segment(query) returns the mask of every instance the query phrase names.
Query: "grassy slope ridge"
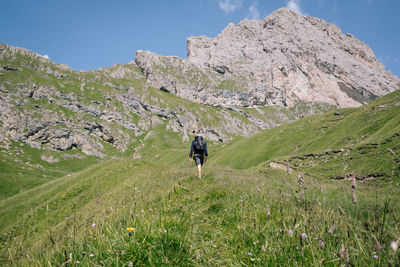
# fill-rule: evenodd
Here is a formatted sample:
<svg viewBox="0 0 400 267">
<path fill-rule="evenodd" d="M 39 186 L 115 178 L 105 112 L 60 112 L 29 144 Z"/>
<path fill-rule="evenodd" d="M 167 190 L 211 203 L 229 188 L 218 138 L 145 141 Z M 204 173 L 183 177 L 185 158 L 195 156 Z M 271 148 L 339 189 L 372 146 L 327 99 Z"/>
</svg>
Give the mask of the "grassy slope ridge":
<svg viewBox="0 0 400 267">
<path fill-rule="evenodd" d="M 308 173 L 324 177 L 338 178 L 354 171 L 359 179 L 371 176 L 383 176 L 387 178 L 399 175 L 400 138 L 400 91 L 396 91 L 360 108 L 345 109 L 320 115 L 311 116 L 292 123 L 257 134 L 218 151 L 213 159 L 216 165 L 220 164 L 239 169 L 249 168 L 263 162 L 273 160 L 283 163 L 289 160 L 290 164 Z"/>
</svg>

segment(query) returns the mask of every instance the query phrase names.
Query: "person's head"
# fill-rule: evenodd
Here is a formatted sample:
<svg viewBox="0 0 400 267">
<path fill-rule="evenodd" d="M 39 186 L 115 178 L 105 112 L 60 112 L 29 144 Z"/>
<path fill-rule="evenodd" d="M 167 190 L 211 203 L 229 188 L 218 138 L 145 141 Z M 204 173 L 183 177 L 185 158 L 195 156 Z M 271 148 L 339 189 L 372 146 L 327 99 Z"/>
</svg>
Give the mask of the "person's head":
<svg viewBox="0 0 400 267">
<path fill-rule="evenodd" d="M 195 140 L 203 140 L 203 139 L 202 135 L 198 134 L 195 136 Z"/>
</svg>

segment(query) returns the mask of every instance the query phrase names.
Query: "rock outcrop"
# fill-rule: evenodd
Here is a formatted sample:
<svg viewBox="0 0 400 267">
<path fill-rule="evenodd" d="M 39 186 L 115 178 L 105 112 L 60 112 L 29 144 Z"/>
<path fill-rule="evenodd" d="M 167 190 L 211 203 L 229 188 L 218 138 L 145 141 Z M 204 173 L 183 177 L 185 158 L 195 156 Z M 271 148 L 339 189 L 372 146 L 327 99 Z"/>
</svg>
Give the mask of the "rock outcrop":
<svg viewBox="0 0 400 267">
<path fill-rule="evenodd" d="M 188 140 L 190 134 L 199 133 L 212 142 L 227 142 L 235 136 L 250 136 L 261 130 L 273 127 L 317 111 L 323 111 L 330 107 L 315 106 L 300 111 L 295 108 L 288 110 L 273 109 L 271 113 L 260 110 L 254 111 L 232 106 L 228 108 L 216 108 L 191 103 L 184 99 L 173 97 L 147 85 L 145 76 L 134 62 L 126 65 L 116 65 L 110 68 L 103 68 L 95 71 L 81 72 L 74 71 L 64 65 L 58 65 L 28 50 L 0 44 L 0 147 L 10 147 L 13 141 L 25 143 L 34 148 L 64 151 L 77 149 L 88 155 L 104 158 L 109 156 L 110 146 L 123 153 L 134 147 L 137 156 L 144 141 L 163 129 L 174 132 L 184 140 Z M 197 70 L 204 71 L 193 65 L 193 69 L 188 68 L 186 73 L 196 76 Z M 190 81 L 194 84 L 207 82 L 207 76 Z M 175 57 L 178 67 L 182 60 Z M 173 72 L 173 67 L 165 71 Z"/>
<path fill-rule="evenodd" d="M 352 107 L 367 103 L 378 97 L 400 88 L 400 80 L 389 72 L 386 72 L 384 66 L 378 62 L 373 52 L 367 45 L 350 34 L 343 34 L 339 28 L 318 18 L 301 16 L 285 7 L 274 12 L 263 20 L 244 20 L 237 25 L 229 24 L 215 39 L 204 36 L 187 38 L 187 60 L 174 57 L 163 57 L 147 51 L 136 51 L 136 62 L 145 74 L 147 81 L 156 87 L 194 101 L 216 106 L 260 106 L 271 105 L 292 106 L 299 102 L 321 102 L 341 107 Z"/>
</svg>

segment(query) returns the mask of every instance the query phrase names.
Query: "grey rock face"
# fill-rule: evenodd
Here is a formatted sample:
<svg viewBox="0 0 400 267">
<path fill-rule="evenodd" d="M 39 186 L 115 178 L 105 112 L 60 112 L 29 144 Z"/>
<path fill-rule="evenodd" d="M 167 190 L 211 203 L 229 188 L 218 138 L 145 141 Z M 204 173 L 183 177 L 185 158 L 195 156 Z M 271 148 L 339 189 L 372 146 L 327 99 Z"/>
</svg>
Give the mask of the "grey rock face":
<svg viewBox="0 0 400 267">
<path fill-rule="evenodd" d="M 343 34 L 338 27 L 315 17 L 304 17 L 284 8 L 274 12 L 263 20 L 244 20 L 237 25 L 229 24 L 215 39 L 204 36 L 187 38 L 187 60 L 174 57 L 163 57 L 147 51 L 136 51 L 136 63 L 143 71 L 147 79 L 153 86 L 191 100 L 215 106 L 260 106 L 271 105 L 292 106 L 299 102 L 322 102 L 341 107 L 358 106 L 367 103 L 376 98 L 400 88 L 400 80 L 389 72 L 386 72 L 384 66 L 378 62 L 373 52 L 367 45 L 350 34 Z"/>
</svg>

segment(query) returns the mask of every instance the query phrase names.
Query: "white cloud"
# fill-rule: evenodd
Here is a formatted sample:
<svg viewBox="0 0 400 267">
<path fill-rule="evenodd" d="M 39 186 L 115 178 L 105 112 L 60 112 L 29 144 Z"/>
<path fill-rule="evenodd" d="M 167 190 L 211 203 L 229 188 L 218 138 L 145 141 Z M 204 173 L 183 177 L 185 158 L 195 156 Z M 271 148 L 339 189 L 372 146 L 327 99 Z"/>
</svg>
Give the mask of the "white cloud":
<svg viewBox="0 0 400 267">
<path fill-rule="evenodd" d="M 230 13 L 234 11 L 242 6 L 242 1 L 244 0 L 218 0 L 219 7 L 225 12 L 228 13 Z"/>
<path fill-rule="evenodd" d="M 258 2 L 253 2 L 249 8 L 249 15 L 250 19 L 259 19 L 260 15 L 258 8 L 257 9 Z"/>
<path fill-rule="evenodd" d="M 286 7 L 291 10 L 301 15 L 303 15 L 304 14 L 302 10 L 301 9 L 300 4 L 300 0 L 290 0 L 289 2 L 288 0 Z"/>
<path fill-rule="evenodd" d="M 44 55 L 38 54 L 40 57 L 50 60 L 49 56 L 48 55 Z"/>
</svg>

